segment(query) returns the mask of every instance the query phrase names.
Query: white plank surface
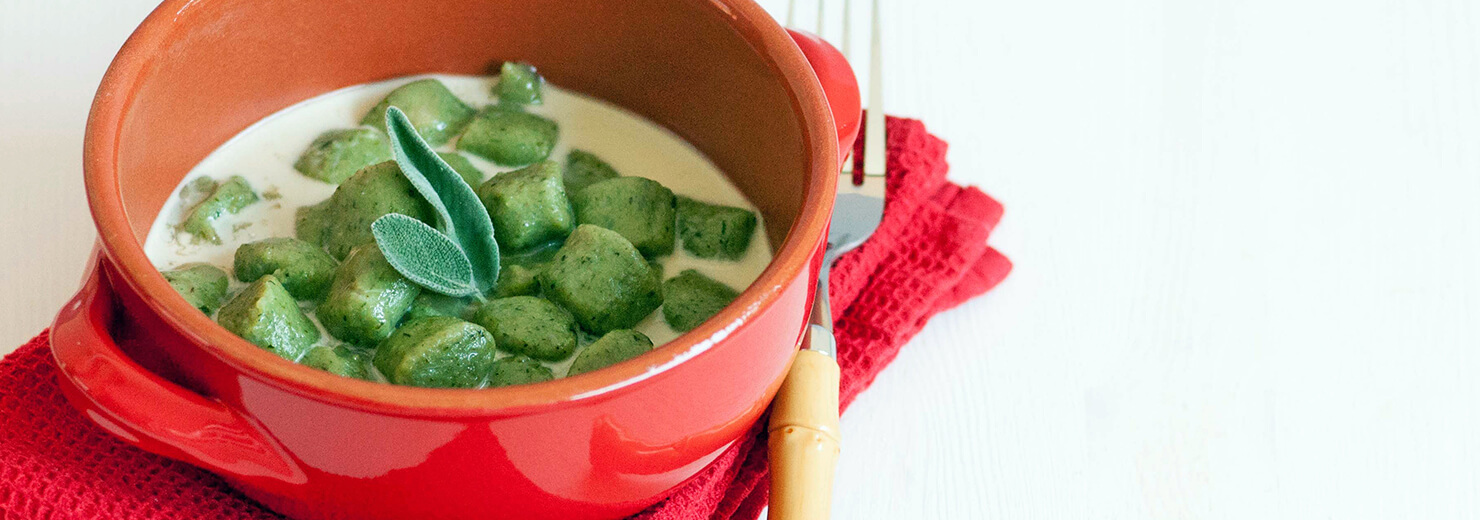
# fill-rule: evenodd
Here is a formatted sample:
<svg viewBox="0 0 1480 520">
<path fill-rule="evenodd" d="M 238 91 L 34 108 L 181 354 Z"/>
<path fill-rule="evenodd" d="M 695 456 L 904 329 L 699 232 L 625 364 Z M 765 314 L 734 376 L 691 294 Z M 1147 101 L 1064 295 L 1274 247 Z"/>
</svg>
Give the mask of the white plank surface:
<svg viewBox="0 0 1480 520">
<path fill-rule="evenodd" d="M 1474 382 L 1480 367 L 1480 208 L 1480 6 L 1464 0 L 1053 0 L 1033 2 L 885 0 L 886 97 L 890 112 L 919 117 L 952 143 L 953 179 L 980 185 L 1006 203 L 1009 211 L 993 242 L 1018 264 L 1001 289 L 933 321 L 843 419 L 846 438 L 837 487 L 836 518 L 1460 518 L 1480 515 L 1480 387 Z M 92 91 L 113 52 L 149 7 L 149 0 L 0 0 L 0 238 L 5 290 L 0 299 L 0 343 L 9 347 L 41 329 L 74 286 L 92 237 L 78 173 L 82 123 Z M 767 7 L 781 14 L 785 0 L 767 0 Z"/>
</svg>

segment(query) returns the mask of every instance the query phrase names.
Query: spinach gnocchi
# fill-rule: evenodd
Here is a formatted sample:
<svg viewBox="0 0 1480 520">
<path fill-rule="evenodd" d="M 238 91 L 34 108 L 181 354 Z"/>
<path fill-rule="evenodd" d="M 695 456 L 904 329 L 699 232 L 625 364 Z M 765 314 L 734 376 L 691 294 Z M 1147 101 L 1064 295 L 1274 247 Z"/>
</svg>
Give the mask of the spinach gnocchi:
<svg viewBox="0 0 1480 520">
<path fill-rule="evenodd" d="M 145 250 L 173 287 L 190 304 L 242 338 L 291 361 L 344 377 L 423 387 L 480 388 L 534 383 L 586 373 L 642 355 L 713 317 L 757 277 L 770 261 L 771 249 L 755 207 L 702 154 L 674 134 L 623 109 L 549 85 L 529 64 L 505 63 L 499 76 L 420 76 L 352 87 L 310 99 L 263 120 L 222 146 L 188 174 L 151 229 Z M 414 132 L 474 195 L 491 222 L 497 249 L 497 281 L 481 294 L 446 294 L 409 278 L 378 242 L 372 224 L 386 215 L 402 214 L 452 237 L 437 202 L 429 200 L 398 162 L 394 136 Z M 388 135 L 386 121 L 396 113 L 411 125 Z"/>
</svg>

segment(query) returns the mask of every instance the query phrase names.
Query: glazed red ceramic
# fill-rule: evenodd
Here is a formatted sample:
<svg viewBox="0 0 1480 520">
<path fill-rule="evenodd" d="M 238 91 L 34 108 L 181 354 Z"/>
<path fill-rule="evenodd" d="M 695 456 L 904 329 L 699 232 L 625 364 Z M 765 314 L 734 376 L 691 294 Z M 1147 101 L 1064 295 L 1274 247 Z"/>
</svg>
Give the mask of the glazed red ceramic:
<svg viewBox="0 0 1480 520">
<path fill-rule="evenodd" d="M 68 398 L 93 421 L 130 444 L 213 471 L 246 494 L 287 515 L 305 519 L 617 518 L 640 511 L 692 477 L 746 431 L 766 407 L 788 368 L 802 332 L 831 206 L 841 147 L 857 134 L 859 98 L 851 70 L 834 49 L 815 39 L 790 35 L 749 0 L 167 0 L 144 22 L 121 50 L 100 86 L 85 134 L 85 174 L 89 200 L 100 233 L 99 260 L 79 295 L 59 314 L 52 343 Z M 177 182 L 212 149 L 264 116 L 310 97 L 349 85 L 426 72 L 481 73 L 505 58 L 533 61 L 552 82 L 633 110 L 681 135 L 711 158 L 763 212 L 776 259 L 752 286 L 713 320 L 649 354 L 599 371 L 540 384 L 483 390 L 420 389 L 350 380 L 287 362 L 228 333 L 176 295 L 148 261 L 140 244 Z"/>
</svg>

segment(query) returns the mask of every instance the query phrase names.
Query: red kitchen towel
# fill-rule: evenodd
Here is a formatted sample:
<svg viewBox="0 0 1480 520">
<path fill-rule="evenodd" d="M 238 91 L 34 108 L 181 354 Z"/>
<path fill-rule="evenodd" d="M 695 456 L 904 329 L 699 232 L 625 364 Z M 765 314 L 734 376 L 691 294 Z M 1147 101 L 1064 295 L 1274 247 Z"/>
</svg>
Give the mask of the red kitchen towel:
<svg viewBox="0 0 1480 520">
<path fill-rule="evenodd" d="M 832 292 L 842 379 L 842 405 L 845 409 L 931 316 L 990 289 L 1005 277 L 1012 265 L 985 242 L 1002 212 L 1002 206 L 977 189 L 946 182 L 945 142 L 927 133 L 919 120 L 888 119 L 888 201 L 884 219 L 872 240 L 840 260 L 834 270 Z M 85 420 L 66 403 L 58 386 L 45 331 L 0 362 L 0 519 L 112 520 L 277 519 L 282 518 L 233 491 L 208 472 L 131 448 Z M 765 433 L 761 423 L 754 433 L 728 450 L 708 468 L 660 503 L 634 517 L 642 520 L 755 519 L 767 501 Z"/>
</svg>

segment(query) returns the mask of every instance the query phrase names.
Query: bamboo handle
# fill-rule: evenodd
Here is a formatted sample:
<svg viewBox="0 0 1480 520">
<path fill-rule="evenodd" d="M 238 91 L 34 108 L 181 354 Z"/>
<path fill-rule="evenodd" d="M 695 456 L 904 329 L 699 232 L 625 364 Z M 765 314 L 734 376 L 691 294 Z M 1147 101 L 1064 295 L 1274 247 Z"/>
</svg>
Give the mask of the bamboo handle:
<svg viewBox="0 0 1480 520">
<path fill-rule="evenodd" d="M 768 518 L 775 520 L 826 520 L 829 516 L 834 470 L 839 451 L 839 367 L 832 357 L 812 350 L 800 350 L 773 404 L 769 426 L 770 488 L 770 506 Z"/>
</svg>

